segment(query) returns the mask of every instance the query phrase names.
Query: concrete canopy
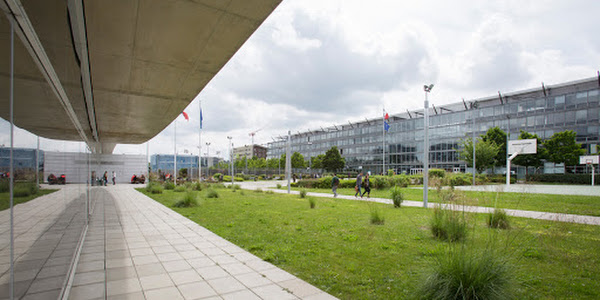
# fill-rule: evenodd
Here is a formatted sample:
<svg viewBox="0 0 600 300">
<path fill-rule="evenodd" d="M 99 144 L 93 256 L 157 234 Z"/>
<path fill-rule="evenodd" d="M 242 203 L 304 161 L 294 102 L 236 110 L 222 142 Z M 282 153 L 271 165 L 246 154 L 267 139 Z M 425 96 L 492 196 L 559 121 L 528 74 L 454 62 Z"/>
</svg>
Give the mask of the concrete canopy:
<svg viewBox="0 0 600 300">
<path fill-rule="evenodd" d="M 85 141 L 97 152 L 111 152 L 117 143 L 139 144 L 149 140 L 169 125 L 209 82 L 277 6 L 281 0 L 111 0 L 95 1 L 73 0 L 56 0 L 30 1 L 8 0 L 0 6 L 8 17 L 0 20 L 0 39 L 3 45 L 9 45 L 9 18 L 14 18 L 18 24 L 17 33 L 22 43 L 15 43 L 15 124 L 39 136 L 56 139 Z M 0 90 L 8 90 L 8 66 L 5 59 L 0 65 Z M 0 107 L 8 107 L 8 97 L 1 95 Z M 0 57 L 9 57 L 8 47 L 2 47 Z M 8 110 L 0 109 L 0 117 L 8 119 Z"/>
</svg>

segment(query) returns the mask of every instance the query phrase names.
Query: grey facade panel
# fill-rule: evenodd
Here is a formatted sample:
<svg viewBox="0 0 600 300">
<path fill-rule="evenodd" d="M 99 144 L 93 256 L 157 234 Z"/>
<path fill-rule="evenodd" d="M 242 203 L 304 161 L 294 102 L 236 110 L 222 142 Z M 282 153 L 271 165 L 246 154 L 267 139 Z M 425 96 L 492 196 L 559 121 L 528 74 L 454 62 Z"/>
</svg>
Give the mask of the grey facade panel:
<svg viewBox="0 0 600 300">
<path fill-rule="evenodd" d="M 120 155 L 102 154 L 98 155 L 85 153 L 69 152 L 45 152 L 45 156 L 44 181 L 47 182 L 47 178 L 51 174 L 58 176 L 65 173 L 67 183 L 86 183 L 92 177 L 92 173 L 97 177 L 102 177 L 105 171 L 107 172 L 109 182 L 112 182 L 112 171 L 116 172 L 116 183 L 129 183 L 134 174 L 139 175 L 143 174 L 147 177 L 147 170 L 148 166 L 145 155 Z M 88 174 L 88 159 L 90 164 Z"/>
</svg>

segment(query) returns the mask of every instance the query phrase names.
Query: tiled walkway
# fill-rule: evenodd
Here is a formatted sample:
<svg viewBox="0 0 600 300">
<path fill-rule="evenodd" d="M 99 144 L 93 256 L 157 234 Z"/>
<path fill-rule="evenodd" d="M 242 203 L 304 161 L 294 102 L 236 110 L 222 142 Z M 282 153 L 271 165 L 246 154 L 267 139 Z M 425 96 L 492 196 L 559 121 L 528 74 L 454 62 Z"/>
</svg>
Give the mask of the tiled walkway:
<svg viewBox="0 0 600 300">
<path fill-rule="evenodd" d="M 138 192 L 128 185 L 102 187 L 104 192 L 94 207 L 90 225 L 70 292 L 69 299 L 268 299 L 331 299 L 335 298 L 251 254 Z"/>
</svg>

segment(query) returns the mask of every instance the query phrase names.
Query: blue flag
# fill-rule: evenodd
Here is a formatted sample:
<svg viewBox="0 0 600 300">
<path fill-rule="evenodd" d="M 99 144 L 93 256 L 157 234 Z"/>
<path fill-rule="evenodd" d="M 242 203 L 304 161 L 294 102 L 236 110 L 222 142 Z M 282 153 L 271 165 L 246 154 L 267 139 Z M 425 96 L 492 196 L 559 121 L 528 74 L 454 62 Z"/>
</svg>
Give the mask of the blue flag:
<svg viewBox="0 0 600 300">
<path fill-rule="evenodd" d="M 386 132 L 389 131 L 390 127 L 390 126 L 387 121 L 384 121 L 384 128 Z"/>
<path fill-rule="evenodd" d="M 202 124 L 203 118 L 202 114 L 202 110 L 200 107 L 200 129 L 202 129 Z"/>
</svg>

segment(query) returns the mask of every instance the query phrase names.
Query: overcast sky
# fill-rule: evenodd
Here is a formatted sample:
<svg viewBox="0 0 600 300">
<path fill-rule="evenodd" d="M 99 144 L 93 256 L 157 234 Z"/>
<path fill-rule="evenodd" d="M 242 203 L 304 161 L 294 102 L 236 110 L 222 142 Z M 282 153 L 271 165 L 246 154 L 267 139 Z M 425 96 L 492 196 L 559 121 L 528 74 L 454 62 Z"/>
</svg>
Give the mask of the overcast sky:
<svg viewBox="0 0 600 300">
<path fill-rule="evenodd" d="M 252 143 L 249 133 L 257 130 L 255 144 L 265 144 L 290 130 L 294 133 L 355 121 L 380 117 L 383 107 L 392 114 L 422 108 L 424 99 L 423 84 L 435 83 L 429 101 L 436 106 L 495 95 L 498 91 L 509 92 L 548 85 L 596 76 L 600 60 L 600 35 L 597 30 L 600 1 L 548 0 L 460 1 L 418 1 L 284 0 L 281 4 L 185 110 L 190 116 L 189 123 L 181 117 L 177 120 L 178 153 L 187 150 L 197 155 L 199 106 L 201 100 L 203 113 L 203 152 L 207 151 L 205 142 L 211 142 L 210 154 L 228 155 L 228 136 L 232 136 L 235 147 Z M 149 142 L 150 153 L 173 154 L 173 124 Z M 42 149 L 65 151 L 83 149 L 80 145 L 42 139 Z M 15 142 L 16 147 L 35 147 L 35 138 L 18 130 Z M 146 154 L 144 145 L 117 145 L 115 153 Z M 0 125 L 0 144 L 8 144 L 8 125 L 3 121 Z"/>
</svg>

